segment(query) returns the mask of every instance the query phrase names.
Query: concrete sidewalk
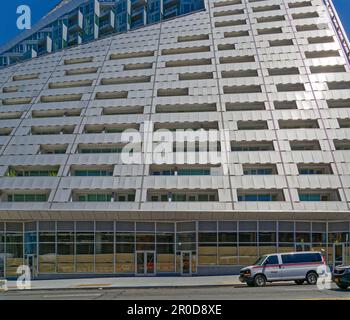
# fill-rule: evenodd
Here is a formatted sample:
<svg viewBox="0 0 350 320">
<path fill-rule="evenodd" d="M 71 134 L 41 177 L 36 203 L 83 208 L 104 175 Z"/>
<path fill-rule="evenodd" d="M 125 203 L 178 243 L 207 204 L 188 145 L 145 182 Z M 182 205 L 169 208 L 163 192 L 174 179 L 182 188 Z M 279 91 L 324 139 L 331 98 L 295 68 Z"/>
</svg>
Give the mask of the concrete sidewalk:
<svg viewBox="0 0 350 320">
<path fill-rule="evenodd" d="M 111 288 L 136 288 L 155 288 L 178 287 L 197 287 L 220 286 L 231 286 L 239 284 L 238 276 L 233 276 L 206 276 L 184 277 L 124 277 L 102 278 L 90 278 L 68 279 L 46 280 L 35 280 L 31 282 L 31 290 L 47 290 L 70 289 L 75 289 L 100 288 L 104 289 Z M 7 281 L 7 286 L 8 290 L 19 290 L 16 285 L 16 281 Z"/>
</svg>

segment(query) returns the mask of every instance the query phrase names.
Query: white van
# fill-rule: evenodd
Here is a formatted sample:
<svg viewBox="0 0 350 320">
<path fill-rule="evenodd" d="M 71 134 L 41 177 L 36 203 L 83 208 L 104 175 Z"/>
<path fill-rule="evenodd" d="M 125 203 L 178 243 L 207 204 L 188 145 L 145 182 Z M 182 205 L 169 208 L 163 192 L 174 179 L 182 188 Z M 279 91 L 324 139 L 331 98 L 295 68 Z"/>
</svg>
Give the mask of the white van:
<svg viewBox="0 0 350 320">
<path fill-rule="evenodd" d="M 289 281 L 294 280 L 296 284 L 302 285 L 306 280 L 308 284 L 316 285 L 319 274 L 324 273 L 326 270 L 325 260 L 320 252 L 291 252 L 289 253 L 271 254 L 262 256 L 253 264 L 255 265 L 248 266 L 240 270 L 239 281 L 247 283 L 248 286 L 265 286 L 266 282 L 285 281 Z"/>
</svg>

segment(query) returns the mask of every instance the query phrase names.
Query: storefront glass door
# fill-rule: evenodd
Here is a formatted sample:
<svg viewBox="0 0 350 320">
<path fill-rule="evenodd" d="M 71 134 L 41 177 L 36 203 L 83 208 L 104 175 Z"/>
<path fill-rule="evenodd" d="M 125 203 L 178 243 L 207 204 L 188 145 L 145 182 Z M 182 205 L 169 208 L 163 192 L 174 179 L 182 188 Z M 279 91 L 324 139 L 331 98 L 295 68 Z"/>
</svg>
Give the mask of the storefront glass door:
<svg viewBox="0 0 350 320">
<path fill-rule="evenodd" d="M 191 264 L 192 259 L 192 255 L 191 251 L 182 251 L 181 254 L 181 274 L 184 275 L 191 275 L 192 273 L 192 262 Z"/>
<path fill-rule="evenodd" d="M 138 251 L 136 254 L 136 274 L 139 275 L 154 275 L 155 273 L 155 252 L 151 251 Z"/>
</svg>

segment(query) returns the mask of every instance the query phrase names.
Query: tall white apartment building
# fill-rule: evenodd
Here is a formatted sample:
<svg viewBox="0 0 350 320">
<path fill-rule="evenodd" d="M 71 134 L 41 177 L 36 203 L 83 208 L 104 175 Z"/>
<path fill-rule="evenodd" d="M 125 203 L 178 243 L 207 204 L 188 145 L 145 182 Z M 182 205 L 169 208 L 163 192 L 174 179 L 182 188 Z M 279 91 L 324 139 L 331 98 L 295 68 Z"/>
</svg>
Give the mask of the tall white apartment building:
<svg viewBox="0 0 350 320">
<path fill-rule="evenodd" d="M 114 34 L 0 69 L 0 177 L 0 277 L 16 276 L 17 266 L 28 264 L 34 277 L 63 277 L 92 274 L 162 275 L 229 274 L 266 253 L 303 250 L 322 250 L 330 266 L 344 262 L 349 255 L 350 211 L 350 78 L 348 42 L 330 2 L 321 0 L 205 0 L 205 9 L 122 33 Z M 176 144 L 184 130 L 217 134 L 218 140 L 202 149 L 202 142 Z M 170 155 L 163 163 L 154 157 L 154 148 L 161 147 L 160 136 L 172 144 L 161 155 Z M 133 138 L 135 148 L 124 153 L 129 144 L 125 136 Z"/>
</svg>

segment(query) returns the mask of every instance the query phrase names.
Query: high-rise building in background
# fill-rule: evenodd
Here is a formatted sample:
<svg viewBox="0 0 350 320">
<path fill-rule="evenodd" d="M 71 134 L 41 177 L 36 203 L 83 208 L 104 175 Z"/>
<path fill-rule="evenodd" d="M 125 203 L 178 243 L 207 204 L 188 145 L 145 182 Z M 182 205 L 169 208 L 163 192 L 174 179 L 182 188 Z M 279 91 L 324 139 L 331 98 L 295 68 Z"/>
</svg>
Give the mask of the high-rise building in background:
<svg viewBox="0 0 350 320">
<path fill-rule="evenodd" d="M 233 272 L 243 265 L 251 264 L 260 254 L 299 250 L 322 250 L 330 266 L 345 262 L 349 258 L 350 208 L 350 79 L 348 42 L 331 2 L 319 0 L 222 0 L 104 1 L 73 1 L 56 8 L 30 32 L 2 47 L 2 65 L 11 65 L 0 70 L 0 199 L 0 276 L 15 276 L 18 265 L 29 264 L 35 277 L 99 274 L 128 274 L 145 275 L 176 274 L 220 274 Z M 206 145 L 201 141 L 180 143 L 181 132 L 218 133 L 218 140 Z M 164 154 L 174 156 L 163 163 L 153 157 L 152 150 L 163 144 L 149 138 L 164 132 L 165 142 L 176 138 Z M 137 138 L 132 148 L 127 150 L 125 131 Z"/>
<path fill-rule="evenodd" d="M 9 65 L 67 48 L 110 35 L 114 33 L 124 32 L 151 24 L 158 23 L 178 16 L 197 11 L 202 10 L 204 6 L 203 0 L 63 0 L 36 25 L 30 30 L 21 34 L 8 43 L 0 47 L 0 67 Z"/>
</svg>

